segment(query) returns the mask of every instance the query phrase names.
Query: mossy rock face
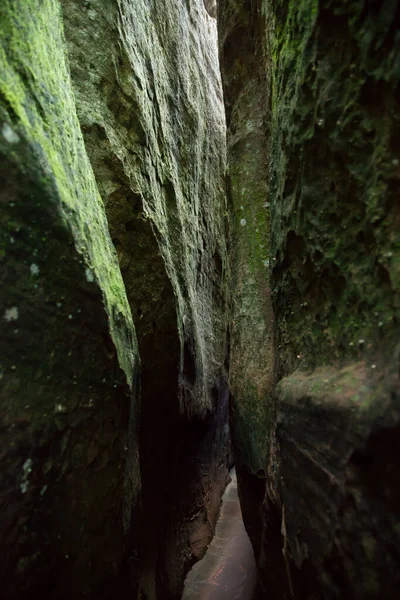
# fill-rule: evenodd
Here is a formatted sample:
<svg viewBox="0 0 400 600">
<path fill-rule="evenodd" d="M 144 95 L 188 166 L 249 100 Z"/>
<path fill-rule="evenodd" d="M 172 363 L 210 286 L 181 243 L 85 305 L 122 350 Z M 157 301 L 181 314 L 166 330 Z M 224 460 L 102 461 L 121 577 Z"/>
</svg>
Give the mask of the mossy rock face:
<svg viewBox="0 0 400 600">
<path fill-rule="evenodd" d="M 223 2 L 218 2 L 220 55 L 228 129 L 228 182 L 232 284 L 232 301 L 230 321 L 230 377 L 232 428 L 237 467 L 241 463 L 251 474 L 264 473 L 268 443 L 265 432 L 274 424 L 274 409 L 267 400 L 273 389 L 274 379 L 273 365 L 274 361 L 273 318 L 269 283 L 270 261 L 270 245 L 269 236 L 270 208 L 267 180 L 267 142 L 264 129 L 265 115 L 265 105 L 268 101 L 267 79 L 264 70 L 262 40 L 256 36 L 252 12 L 244 9 L 241 2 Z"/>
<path fill-rule="evenodd" d="M 66 61 L 59 2 L 7 1 L 2 4 L 0 18 L 0 50 L 1 260 L 1 370 L 2 524 L 1 547 L 4 558 L 0 581 L 5 598 L 31 598 L 34 591 L 53 598 L 108 597 L 114 592 L 124 550 L 124 539 L 139 486 L 139 477 L 135 433 L 136 406 L 132 395 L 137 381 L 138 359 L 135 333 L 117 258 L 109 235 L 104 210 L 85 150 L 76 114 Z"/>
<path fill-rule="evenodd" d="M 269 50 L 272 58 L 271 157 L 272 244 L 276 260 L 273 271 L 274 307 L 279 310 L 277 341 L 280 346 L 280 371 L 285 374 L 297 368 L 311 369 L 318 365 L 355 359 L 385 353 L 387 348 L 392 348 L 398 334 L 400 273 L 398 224 L 399 216 L 398 194 L 400 181 L 398 135 L 400 120 L 398 105 L 400 61 L 395 32 L 398 16 L 398 2 L 377 3 L 373 7 L 364 2 L 347 3 L 304 1 L 297 5 L 278 2 L 265 3 L 265 19 L 270 29 Z"/>
<path fill-rule="evenodd" d="M 398 498 L 398 463 L 396 437 L 399 425 L 399 267 L 400 263 L 398 182 L 400 161 L 398 144 L 400 59 L 397 29 L 400 15 L 398 2 L 358 2 L 261 0 L 252 4 L 239 1 L 218 2 L 222 69 L 229 123 L 228 170 L 235 175 L 238 152 L 256 162 L 262 136 L 266 160 L 253 170 L 252 187 L 264 189 L 271 219 L 265 222 L 265 236 L 269 241 L 269 277 L 274 317 L 274 348 L 267 366 L 259 362 L 252 381 L 261 381 L 272 372 L 275 379 L 262 401 L 249 399 L 245 416 L 237 408 L 245 395 L 235 394 L 233 428 L 240 430 L 234 439 L 240 449 L 244 471 L 238 473 L 246 515 L 262 515 L 257 524 L 247 521 L 267 592 L 277 598 L 396 598 L 398 578 L 391 548 L 398 554 L 398 509 L 391 499 Z M 254 255 L 241 249 L 245 243 L 250 249 L 254 232 L 247 231 L 247 215 L 240 234 L 233 234 L 233 256 L 243 257 L 240 270 L 244 277 L 235 306 L 254 304 Z M 264 439 L 270 450 L 264 469 L 267 476 L 267 495 L 246 493 L 254 467 L 252 453 L 241 449 L 245 439 Z M 248 364 L 244 357 L 267 353 L 257 337 L 233 354 L 233 364 Z M 242 175 L 231 180 L 232 220 L 238 222 L 239 199 L 247 168 Z M 263 86 L 261 102 L 240 103 L 255 80 Z M 253 139 L 240 147 L 241 131 L 250 131 L 252 123 L 258 123 Z M 383 474 L 374 480 L 367 475 L 367 463 Z M 246 48 L 251 48 L 257 62 L 249 69 Z M 250 206 L 254 213 L 259 205 L 257 194 L 252 192 Z M 267 419 L 255 419 L 261 408 Z M 277 435 L 271 434 L 278 414 Z M 323 446 L 329 436 L 329 451 Z M 389 457 L 391 446 L 397 458 Z"/>
<path fill-rule="evenodd" d="M 212 406 L 212 388 L 218 385 L 222 378 L 227 324 L 226 303 L 228 272 L 225 233 L 225 163 L 226 155 L 225 124 L 218 59 L 216 22 L 207 13 L 202 0 L 196 0 L 188 4 L 169 1 L 162 3 L 89 0 L 83 3 L 65 0 L 62 5 L 72 78 L 84 137 L 114 236 L 126 287 L 132 290 L 131 306 L 136 302 L 134 288 L 149 287 L 148 299 L 140 299 L 141 320 L 155 321 L 151 316 L 159 302 L 160 284 L 171 288 L 176 314 L 173 324 L 179 335 L 179 389 L 182 413 L 205 416 Z M 141 267 L 148 270 L 148 282 L 138 275 L 129 247 L 134 237 L 139 238 L 145 230 L 149 242 L 153 231 L 153 250 L 140 256 Z M 151 282 L 154 272 L 156 280 L 152 291 Z"/>
<path fill-rule="evenodd" d="M 72 80 L 84 141 L 105 207 L 112 240 L 116 248 L 137 333 L 141 360 L 141 395 L 140 452 L 142 483 L 141 513 L 138 521 L 140 588 L 147 597 L 180 597 L 187 568 L 204 552 L 212 532 L 226 478 L 227 435 L 226 368 L 224 364 L 226 350 L 228 269 L 225 229 L 225 124 L 217 53 L 216 22 L 208 16 L 202 0 L 186 2 L 134 0 L 89 0 L 85 2 L 62 0 L 62 12 Z"/>
<path fill-rule="evenodd" d="M 285 557 L 291 573 L 294 587 L 320 598 L 395 598 L 398 588 L 398 577 L 389 546 L 398 550 L 398 508 L 389 500 L 398 496 L 399 459 L 388 455 L 397 453 L 396 437 L 399 425 L 399 281 L 400 250 L 398 230 L 400 161 L 398 144 L 400 55 L 396 32 L 400 15 L 398 2 L 338 2 L 307 0 L 297 3 L 274 1 L 262 3 L 271 86 L 269 186 L 271 198 L 271 247 L 275 260 L 272 271 L 273 304 L 276 320 L 277 372 L 280 379 L 276 400 L 282 419 L 278 428 L 279 461 L 271 451 L 269 495 L 283 508 Z M 296 516 L 304 509 L 310 524 L 300 532 Z M 382 470 L 382 476 L 373 478 L 374 471 Z M 281 476 L 278 495 L 274 486 Z M 322 449 L 328 437 L 330 450 Z M 292 401 L 287 397 L 289 388 L 293 390 Z M 317 529 L 321 544 L 315 545 Z M 317 519 L 324 513 L 325 525 Z M 294 383 L 301 378 L 308 384 Z M 324 506 L 329 495 L 331 506 Z"/>
</svg>

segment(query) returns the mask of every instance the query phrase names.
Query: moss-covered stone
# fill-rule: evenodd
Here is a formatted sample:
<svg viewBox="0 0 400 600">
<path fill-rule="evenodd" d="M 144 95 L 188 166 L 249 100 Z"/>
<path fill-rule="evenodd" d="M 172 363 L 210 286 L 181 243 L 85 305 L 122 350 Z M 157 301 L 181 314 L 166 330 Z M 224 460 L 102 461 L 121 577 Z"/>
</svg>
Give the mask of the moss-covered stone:
<svg viewBox="0 0 400 600">
<path fill-rule="evenodd" d="M 127 198 L 132 210 L 128 220 L 143 219 L 153 231 L 162 257 L 164 276 L 171 282 L 176 306 L 176 319 L 180 344 L 179 370 L 182 411 L 192 415 L 204 414 L 211 408 L 211 389 L 220 382 L 225 351 L 227 272 L 225 232 L 225 123 L 218 63 L 215 20 L 209 17 L 202 1 L 198 0 L 187 6 L 170 1 L 157 5 L 146 2 L 89 0 L 82 4 L 67 0 L 62 3 L 73 79 L 80 121 L 110 222 L 116 221 L 120 199 Z M 119 236 L 117 244 L 122 258 L 124 241 Z M 129 268 L 124 268 L 124 278 L 129 286 Z M 154 269 L 149 258 L 148 271 Z"/>
<path fill-rule="evenodd" d="M 33 590 L 48 597 L 67 598 L 83 594 L 87 597 L 109 597 L 115 588 L 124 550 L 124 529 L 128 529 L 132 508 L 140 487 L 135 433 L 137 404 L 131 398 L 137 383 L 138 357 L 134 328 L 117 259 L 109 234 L 104 210 L 82 139 L 70 83 L 59 2 L 5 0 L 0 8 L 0 75 L 1 233 L 1 330 L 2 496 L 1 500 L 2 526 L 1 546 L 4 558 L 1 571 L 2 593 L 8 598 L 32 597 Z"/>
<path fill-rule="evenodd" d="M 217 56 L 216 25 L 199 0 L 190 3 L 100 0 L 87 1 L 63 0 L 62 9 L 77 108 L 86 146 L 106 210 L 111 236 L 116 248 L 138 336 L 141 361 L 141 420 L 140 431 L 142 490 L 141 510 L 135 534 L 139 541 L 139 560 L 128 563 L 140 569 L 140 589 L 148 598 L 180 596 L 186 572 L 195 559 L 199 558 L 210 540 L 226 475 L 227 433 L 225 426 L 227 417 L 225 354 L 226 350 L 228 267 L 225 233 L 225 126 Z"/>
<path fill-rule="evenodd" d="M 398 577 L 390 547 L 398 549 L 398 510 L 389 498 L 397 498 L 398 457 L 390 456 L 390 447 L 397 448 L 399 404 L 399 204 L 397 198 L 399 187 L 398 109 L 400 56 L 398 40 L 399 4 L 396 0 L 384 2 L 317 0 L 260 0 L 251 4 L 239 0 L 219 1 L 219 23 L 224 87 L 229 123 L 228 168 L 235 173 L 241 132 L 256 122 L 254 137 L 239 150 L 243 164 L 248 156 L 256 163 L 261 145 L 265 158 L 251 174 L 252 192 L 248 214 L 256 215 L 260 200 L 254 189 L 265 189 L 271 219 L 265 222 L 274 316 L 274 351 L 268 355 L 257 337 L 233 353 L 232 369 L 248 364 L 249 355 L 268 356 L 268 367 L 260 361 L 252 375 L 255 383 L 272 374 L 279 383 L 273 395 L 274 378 L 262 401 L 249 399 L 247 409 L 240 412 L 243 394 L 234 402 L 233 429 L 243 463 L 239 476 L 241 498 L 266 591 L 276 598 L 396 598 Z M 233 235 L 233 256 L 243 256 L 240 271 L 245 277 L 234 303 L 249 306 L 254 300 L 254 272 L 253 233 L 247 229 L 248 217 L 244 214 L 242 231 Z M 263 502 L 249 473 L 255 468 L 252 452 L 242 450 L 243 440 L 264 439 L 269 445 L 266 495 Z M 231 180 L 232 216 L 240 224 L 239 200 L 247 169 Z M 270 432 L 278 414 L 278 436 Z M 262 97 L 255 103 L 254 80 Z M 257 419 L 261 407 L 267 419 Z M 368 476 L 368 464 L 375 478 Z"/>
<path fill-rule="evenodd" d="M 231 419 L 237 464 L 242 464 L 252 473 L 265 473 L 267 442 L 265 433 L 274 422 L 274 412 L 266 401 L 273 388 L 274 377 L 273 366 L 274 345 L 273 340 L 273 318 L 269 285 L 269 277 L 271 256 L 269 235 L 270 205 L 267 184 L 267 146 L 264 129 L 265 114 L 264 105 L 267 101 L 268 91 L 262 58 L 262 41 L 256 37 L 251 14 L 241 8 L 241 2 L 218 2 L 219 22 L 220 58 L 224 85 L 228 132 L 228 186 L 230 217 L 230 238 L 232 281 L 231 335 L 230 354 L 230 387 L 232 395 L 231 407 L 232 415 Z"/>
<path fill-rule="evenodd" d="M 265 4 L 265 18 L 270 30 L 270 48 L 272 57 L 271 160 L 272 244 L 277 259 L 273 269 L 274 304 L 280 306 L 278 338 L 282 374 L 298 367 L 306 368 L 368 356 L 386 353 L 384 347 L 392 346 L 398 333 L 399 252 L 397 195 L 398 191 L 398 150 L 396 141 L 399 118 L 397 103 L 400 61 L 395 40 L 396 2 L 390 2 L 368 9 L 363 2 L 348 3 L 346 7 L 334 2 L 307 2 L 297 4 L 274 2 Z"/>
</svg>

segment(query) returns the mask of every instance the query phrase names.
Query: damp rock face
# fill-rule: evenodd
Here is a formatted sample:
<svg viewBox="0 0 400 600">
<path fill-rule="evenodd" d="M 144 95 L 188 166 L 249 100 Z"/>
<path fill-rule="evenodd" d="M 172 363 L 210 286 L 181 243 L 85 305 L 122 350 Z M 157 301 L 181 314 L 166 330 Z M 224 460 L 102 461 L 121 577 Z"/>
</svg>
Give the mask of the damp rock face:
<svg viewBox="0 0 400 600">
<path fill-rule="evenodd" d="M 189 3 L 99 0 L 80 3 L 64 0 L 61 4 L 76 105 L 85 144 L 104 204 L 136 328 L 142 367 L 140 428 L 139 437 L 142 484 L 141 510 L 134 528 L 138 543 L 138 556 L 128 563 L 132 578 L 138 576 L 140 590 L 147 598 L 180 597 L 186 572 L 194 560 L 201 557 L 211 539 L 220 500 L 227 478 L 228 410 L 226 363 L 228 267 L 225 233 L 225 168 L 226 142 L 224 110 L 219 69 L 216 21 L 208 15 L 202 0 Z"/>
<path fill-rule="evenodd" d="M 1 266 L 5 292 L 2 296 L 2 355 L 3 458 L 2 511 L 6 515 L 2 547 L 6 559 L 0 580 L 8 598 L 32 597 L 33 590 L 55 598 L 78 596 L 111 598 L 120 584 L 131 594 L 142 593 L 148 598 L 180 597 L 186 572 L 210 542 L 227 476 L 228 445 L 227 332 L 228 262 L 225 235 L 225 123 L 218 57 L 215 4 L 116 0 L 75 2 L 7 0 L 0 12 L 1 50 L 0 113 L 3 189 Z"/>
<path fill-rule="evenodd" d="M 93 597 L 111 598 L 117 587 L 131 515 L 139 490 L 139 467 L 136 447 L 138 355 L 135 331 L 116 254 L 110 238 L 105 213 L 84 144 L 74 103 L 58 1 L 5 1 L 0 10 L 0 79 L 1 261 L 1 371 L 0 380 L 1 414 L 1 529 L 0 544 L 3 558 L 0 575 L 2 598 L 29 598 L 37 593 L 49 598 Z"/>
<path fill-rule="evenodd" d="M 218 2 L 219 15 L 218 19 L 221 69 L 223 78 L 228 134 L 228 158 L 227 181 L 230 221 L 232 285 L 233 290 L 230 319 L 230 362 L 231 424 L 239 491 L 245 524 L 250 533 L 254 528 L 253 543 L 260 530 L 258 509 L 254 510 L 253 487 L 258 502 L 263 496 L 269 431 L 274 425 L 275 410 L 271 398 L 274 386 L 274 341 L 273 318 L 270 284 L 271 253 L 269 236 L 270 220 L 270 208 L 267 165 L 268 153 L 265 123 L 269 94 L 262 39 L 256 26 L 256 17 L 239 2 Z"/>
<path fill-rule="evenodd" d="M 254 215 L 265 201 L 271 214 L 261 235 L 269 252 L 268 274 L 259 293 L 266 299 L 271 288 L 274 321 L 263 321 L 269 336 L 273 336 L 272 365 L 259 365 L 255 383 L 274 373 L 270 390 L 255 404 L 265 413 L 257 420 L 243 416 L 247 395 L 235 393 L 233 424 L 234 437 L 241 459 L 238 477 L 245 522 L 257 553 L 265 591 L 277 598 L 394 598 L 398 595 L 399 525 L 399 374 L 399 158 L 398 144 L 400 59 L 396 33 L 399 16 L 398 3 L 306 1 L 296 3 L 275 1 L 218 3 L 219 36 L 228 129 L 228 165 L 234 238 L 233 272 L 252 283 L 245 251 L 240 261 L 241 244 L 251 244 L 255 227 L 246 214 L 241 217 L 239 200 L 245 179 L 234 181 L 238 152 L 254 166 L 262 146 L 264 152 L 248 203 Z M 259 342 L 255 348 L 232 346 L 232 374 L 251 352 L 257 356 Z M 250 437 L 266 448 L 259 465 L 244 444 Z M 252 306 L 255 296 L 244 282 L 235 306 Z M 249 53 L 242 50 L 250 48 L 254 67 L 249 69 Z M 244 322 L 239 327 L 242 337 L 247 334 Z M 252 129 L 258 133 L 254 141 L 249 138 Z M 248 227 L 248 240 L 242 240 Z"/>
</svg>

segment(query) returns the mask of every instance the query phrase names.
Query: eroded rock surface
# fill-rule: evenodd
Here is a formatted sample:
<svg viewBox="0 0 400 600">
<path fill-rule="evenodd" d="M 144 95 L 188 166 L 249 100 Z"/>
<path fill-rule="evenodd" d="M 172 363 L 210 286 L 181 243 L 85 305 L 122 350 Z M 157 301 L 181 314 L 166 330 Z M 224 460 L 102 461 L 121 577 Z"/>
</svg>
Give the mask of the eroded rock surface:
<svg viewBox="0 0 400 600">
<path fill-rule="evenodd" d="M 228 123 L 228 172 L 235 173 L 239 148 L 242 155 L 240 164 L 258 165 L 250 193 L 245 187 L 247 167 L 239 182 L 230 181 L 234 228 L 247 201 L 255 214 L 264 201 L 270 209 L 271 223 L 266 222 L 260 234 L 269 253 L 269 276 L 265 276 L 259 263 L 255 266 L 265 297 L 270 282 L 274 315 L 275 361 L 268 368 L 259 361 L 253 376 L 262 383 L 273 373 L 272 383 L 257 403 L 265 419 L 246 416 L 237 424 L 237 414 L 244 414 L 247 395 L 235 393 L 233 408 L 233 435 L 241 461 L 238 477 L 245 522 L 258 557 L 265 590 L 276 598 L 394 598 L 398 595 L 399 513 L 397 508 L 399 463 L 396 435 L 399 424 L 399 327 L 398 146 L 395 140 L 399 123 L 398 94 L 400 56 L 397 41 L 399 3 L 299 1 L 218 2 L 221 56 Z M 236 306 L 254 305 L 250 254 L 246 250 L 240 262 L 241 243 L 249 245 L 260 227 L 243 213 L 243 227 L 233 243 L 233 267 L 245 281 L 235 301 Z M 268 356 L 257 337 L 243 348 L 232 345 L 232 379 L 238 363 L 246 366 L 250 355 Z M 265 446 L 267 456 L 262 465 L 256 464 L 250 451 L 242 452 L 246 436 Z M 248 139 L 255 123 L 258 139 Z M 260 475 L 266 473 L 266 494 Z M 261 146 L 266 159 L 259 160 Z"/>
<path fill-rule="evenodd" d="M 143 593 L 148 598 L 180 597 L 186 571 L 203 553 L 211 538 L 226 478 L 229 431 L 226 353 L 228 267 L 225 237 L 225 122 L 217 54 L 216 21 L 208 15 L 202 0 L 189 3 L 112 0 L 29 2 L 6 0 L 0 11 L 1 47 L 1 140 L 4 176 L 2 264 L 5 286 L 2 326 L 4 333 L 4 457 L 2 510 L 7 517 L 2 549 L 13 546 L 4 566 L 2 585 L 10 599 L 46 589 L 46 597 L 114 597 L 120 578 L 129 594 Z M 140 431 L 138 400 L 132 401 L 132 391 L 138 384 L 139 352 L 142 365 L 140 381 Z M 142 486 L 140 502 L 135 502 L 139 493 L 138 442 L 141 447 L 140 467 Z M 132 316 L 139 334 L 137 347 Z"/>
<path fill-rule="evenodd" d="M 139 522 L 139 562 L 141 589 L 149 597 L 180 597 L 186 570 L 204 551 L 211 538 L 220 497 L 226 483 L 227 430 L 228 410 L 225 360 L 227 320 L 226 305 L 228 271 L 225 232 L 225 121 L 219 70 L 215 20 L 209 17 L 201 0 L 189 3 L 92 0 L 83 4 L 64 0 L 62 6 L 77 108 L 87 148 L 104 203 L 137 331 L 142 365 L 142 389 L 140 438 L 143 493 Z"/>
<path fill-rule="evenodd" d="M 138 357 L 136 337 L 115 250 L 110 240 L 105 213 L 83 142 L 71 88 L 58 2 L 2 2 L 0 18 L 0 58 L 1 280 L 1 458 L 1 593 L 2 598 L 31 598 L 33 593 L 54 598 L 88 597 L 109 598 L 116 590 L 132 508 L 139 491 L 139 471 L 135 433 L 137 401 L 132 394 L 137 385 Z"/>
</svg>

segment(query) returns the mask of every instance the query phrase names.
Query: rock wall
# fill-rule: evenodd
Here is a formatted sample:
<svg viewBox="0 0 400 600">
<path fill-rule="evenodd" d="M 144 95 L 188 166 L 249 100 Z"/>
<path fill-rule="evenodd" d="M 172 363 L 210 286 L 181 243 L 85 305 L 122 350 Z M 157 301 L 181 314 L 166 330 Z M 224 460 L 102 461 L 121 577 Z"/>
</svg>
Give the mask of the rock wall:
<svg viewBox="0 0 400 600">
<path fill-rule="evenodd" d="M 44 531 L 52 540 L 15 549 L 14 565 L 24 573 L 18 584 L 8 565 L 4 576 L 17 598 L 25 585 L 27 595 L 50 578 L 51 597 L 78 595 L 113 597 L 117 579 L 131 593 L 150 598 L 179 598 L 187 569 L 203 553 L 211 538 L 226 477 L 229 434 L 226 366 L 228 267 L 225 233 L 225 124 L 216 35 L 215 6 L 199 0 L 188 3 L 135 0 L 37 1 L 8 0 L 0 12 L 2 55 L 1 105 L 4 115 L 5 174 L 14 163 L 20 201 L 14 200 L 15 181 L 3 192 L 7 211 L 17 213 L 5 235 L 3 262 L 9 281 L 3 323 L 6 334 L 7 377 L 13 382 L 20 371 L 27 382 L 39 380 L 9 418 L 9 428 L 29 406 L 6 478 L 13 498 L 33 480 L 37 481 L 31 509 L 35 514 L 34 540 Z M 17 345 L 9 350 L 17 319 L 23 320 L 22 302 L 29 302 L 21 344 L 28 342 L 36 365 L 31 371 L 22 365 Z M 12 538 L 24 539 L 21 530 L 31 528 L 25 517 L 28 508 L 5 497 L 4 506 L 13 505 L 10 521 L 19 521 Z M 54 455 L 54 470 L 63 486 L 51 493 L 49 483 L 38 476 L 47 467 L 48 454 Z M 41 558 L 42 544 L 48 553 L 66 531 L 69 542 L 60 544 L 62 566 Z M 9 260 L 23 262 L 29 283 L 19 291 Z M 127 389 L 140 385 L 140 423 L 138 398 L 130 405 L 117 370 L 126 371 Z M 20 232 L 30 227 L 41 242 L 32 242 L 32 258 L 24 254 L 22 238 Z M 129 465 L 123 493 L 129 409 L 132 413 Z M 74 547 L 87 520 L 90 534 L 82 543 L 82 558 Z M 17 384 L 4 379 L 7 388 L 6 405 L 12 402 Z M 71 514 L 60 533 L 58 505 Z M 53 265 L 44 290 L 45 260 Z M 44 200 L 28 211 L 26 205 L 41 194 Z M 136 503 L 139 488 L 138 442 L 140 449 L 141 497 Z M 125 493 L 125 535 L 122 530 L 122 497 Z M 58 526 L 44 526 L 49 510 Z M 43 224 L 47 212 L 58 228 Z M 42 309 L 38 289 L 48 312 L 39 318 Z M 141 377 L 137 376 L 140 353 Z M 132 316 L 138 337 L 137 348 Z"/>
<path fill-rule="evenodd" d="M 274 378 L 273 369 L 274 354 L 273 335 L 273 320 L 269 279 L 270 251 L 268 234 L 270 218 L 266 172 L 267 158 L 267 147 L 264 128 L 265 104 L 268 100 L 268 91 L 266 79 L 263 69 L 261 40 L 256 37 L 251 14 L 241 10 L 238 4 L 220 2 L 219 40 L 222 48 L 220 60 L 224 79 L 226 112 L 229 135 L 228 191 L 230 207 L 230 234 L 233 296 L 230 323 L 230 389 L 232 396 L 232 415 L 233 435 L 235 439 L 237 469 L 245 463 L 253 473 L 264 470 L 266 449 L 265 432 L 269 418 L 269 410 L 264 398 L 272 391 Z"/>
<path fill-rule="evenodd" d="M 137 385 L 138 359 L 136 336 L 114 248 L 109 235 L 105 213 L 82 138 L 70 81 L 58 1 L 7 1 L 2 4 L 0 18 L 0 57 L 1 281 L 1 369 L 0 386 L 1 408 L 1 547 L 3 558 L 0 572 L 1 598 L 31 598 L 34 592 L 52 598 L 90 597 L 109 598 L 115 593 L 131 512 L 139 491 L 139 469 L 135 431 L 137 400 L 132 394 Z"/>
<path fill-rule="evenodd" d="M 83 4 L 64 0 L 62 6 L 78 113 L 88 151 L 104 203 L 137 331 L 142 365 L 142 399 L 140 437 L 142 484 L 142 510 L 138 522 L 139 537 L 138 564 L 141 590 L 149 597 L 180 597 L 185 573 L 195 558 L 200 558 L 211 538 L 220 497 L 226 483 L 227 432 L 225 426 L 228 416 L 225 366 L 227 317 L 226 306 L 228 268 L 225 235 L 225 121 L 219 70 L 215 20 L 209 17 L 201 0 L 189 3 L 92 0 Z"/>
<path fill-rule="evenodd" d="M 397 142 L 400 59 L 396 30 L 400 18 L 398 2 L 272 1 L 249 2 L 229 0 L 218 2 L 221 57 L 229 133 L 228 170 L 236 171 L 238 139 L 257 122 L 258 139 L 243 145 L 241 164 L 254 164 L 262 146 L 266 158 L 253 179 L 253 190 L 248 194 L 243 177 L 231 186 L 234 251 L 255 236 L 256 220 L 235 233 L 241 191 L 255 214 L 267 202 L 272 220 L 262 230 L 263 243 L 269 248 L 269 278 L 274 316 L 275 361 L 268 368 L 260 363 L 273 359 L 256 337 L 251 349 L 232 346 L 233 378 L 237 364 L 247 364 L 246 357 L 251 353 L 261 356 L 253 381 L 261 381 L 274 372 L 274 391 L 257 400 L 255 413 L 264 405 L 265 420 L 246 417 L 234 438 L 243 466 L 239 473 L 244 517 L 257 554 L 264 590 L 277 598 L 395 598 L 398 594 L 399 528 L 398 489 L 399 373 L 399 263 L 398 209 L 399 151 Z M 265 441 L 267 452 L 262 468 L 266 476 L 266 494 L 250 453 L 241 451 L 247 435 Z M 250 284 L 236 287 L 236 305 L 251 306 L 254 300 L 248 263 L 237 259 L 233 266 Z M 246 397 L 236 393 L 233 416 L 235 432 L 238 406 L 245 407 Z M 252 106 L 256 93 L 248 93 L 255 84 L 261 100 Z M 259 278 L 266 276 L 258 263 Z M 254 68 L 248 68 L 250 52 Z"/>
</svg>

